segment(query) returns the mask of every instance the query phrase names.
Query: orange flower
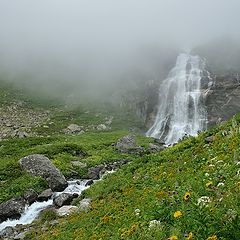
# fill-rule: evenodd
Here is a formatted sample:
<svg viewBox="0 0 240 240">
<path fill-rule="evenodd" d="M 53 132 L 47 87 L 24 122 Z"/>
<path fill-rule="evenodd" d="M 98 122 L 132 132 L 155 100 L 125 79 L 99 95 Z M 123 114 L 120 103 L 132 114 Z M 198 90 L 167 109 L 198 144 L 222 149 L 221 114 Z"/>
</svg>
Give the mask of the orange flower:
<svg viewBox="0 0 240 240">
<path fill-rule="evenodd" d="M 183 215 L 181 211 L 176 211 L 174 214 L 174 218 L 179 218 L 183 216 L 181 215 Z"/>
<path fill-rule="evenodd" d="M 188 201 L 190 197 L 190 192 L 186 192 L 184 195 L 183 199 L 186 201 Z"/>
</svg>

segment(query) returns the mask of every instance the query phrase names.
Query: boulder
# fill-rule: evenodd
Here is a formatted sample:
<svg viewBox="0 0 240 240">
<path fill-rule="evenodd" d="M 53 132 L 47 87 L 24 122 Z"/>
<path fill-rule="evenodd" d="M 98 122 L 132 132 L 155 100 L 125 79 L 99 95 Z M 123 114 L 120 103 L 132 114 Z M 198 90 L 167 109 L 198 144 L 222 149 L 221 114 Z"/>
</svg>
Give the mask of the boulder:
<svg viewBox="0 0 240 240">
<path fill-rule="evenodd" d="M 91 180 L 88 180 L 85 185 L 85 186 L 89 186 L 95 183 L 94 182 L 91 178 Z"/>
<path fill-rule="evenodd" d="M 115 143 L 115 148 L 121 153 L 141 154 L 145 151 L 144 150 L 142 147 L 137 146 L 135 138 L 131 135 L 127 135 L 117 141 L 116 145 Z"/>
<path fill-rule="evenodd" d="M 42 155 L 38 154 L 34 154 L 23 158 L 19 161 L 21 168 L 29 173 L 34 176 L 38 176 L 44 178 L 48 183 L 50 188 L 54 191 L 63 191 L 68 185 L 68 184 L 65 178 L 61 172 L 54 166 L 48 158 Z"/>
<path fill-rule="evenodd" d="M 91 200 L 90 198 L 86 198 L 82 200 L 81 199 L 79 207 L 80 211 L 87 211 L 88 210 L 90 206 Z"/>
<path fill-rule="evenodd" d="M 88 177 L 94 180 L 96 180 L 100 179 L 100 175 L 104 172 L 104 167 L 103 165 L 99 165 L 101 166 L 93 167 L 88 169 Z"/>
<path fill-rule="evenodd" d="M 109 128 L 104 124 L 100 124 L 96 126 L 96 130 L 101 131 L 107 130 Z"/>
<path fill-rule="evenodd" d="M 208 136 L 210 137 L 206 137 L 205 140 L 206 143 L 209 143 L 214 141 L 214 136 Z"/>
<path fill-rule="evenodd" d="M 118 140 L 115 146 L 118 151 L 123 153 L 127 153 L 130 152 L 128 151 L 137 147 L 135 138 L 133 136 L 129 135 L 125 136 Z"/>
<path fill-rule="evenodd" d="M 65 132 L 63 133 L 70 134 L 80 134 L 84 132 L 81 126 L 80 126 L 76 124 L 70 124 L 67 128 L 63 130 Z"/>
<path fill-rule="evenodd" d="M 32 189 L 30 189 L 26 191 L 23 196 L 24 198 L 28 203 L 30 205 L 36 201 L 38 197 L 38 194 Z"/>
<path fill-rule="evenodd" d="M 38 201 L 42 202 L 45 201 L 46 201 L 52 197 L 53 193 L 54 192 L 50 189 L 46 189 L 48 190 L 44 190 L 38 197 Z"/>
<path fill-rule="evenodd" d="M 68 205 L 70 206 L 62 206 L 61 208 L 57 209 L 57 213 L 59 216 L 63 216 L 68 215 L 72 213 L 76 212 L 80 209 L 76 206 Z"/>
<path fill-rule="evenodd" d="M 16 219 L 20 218 L 21 214 L 24 212 L 26 204 L 27 204 L 26 200 L 24 198 L 20 197 L 21 198 L 13 198 L 4 203 L 0 204 L 0 222 L 7 220 L 8 218 L 11 219 Z"/>
<path fill-rule="evenodd" d="M 65 205 L 70 205 L 73 199 L 77 197 L 79 195 L 75 195 L 68 193 L 63 193 L 57 196 L 53 199 L 53 203 L 58 207 L 61 207 Z"/>
<path fill-rule="evenodd" d="M 149 146 L 148 151 L 151 153 L 156 153 L 161 151 L 166 148 L 164 146 L 160 146 L 155 144 L 150 143 Z"/>
<path fill-rule="evenodd" d="M 5 239 L 13 235 L 14 233 L 14 228 L 9 226 L 5 228 L 1 231 L 0 232 L 0 239 Z"/>
</svg>

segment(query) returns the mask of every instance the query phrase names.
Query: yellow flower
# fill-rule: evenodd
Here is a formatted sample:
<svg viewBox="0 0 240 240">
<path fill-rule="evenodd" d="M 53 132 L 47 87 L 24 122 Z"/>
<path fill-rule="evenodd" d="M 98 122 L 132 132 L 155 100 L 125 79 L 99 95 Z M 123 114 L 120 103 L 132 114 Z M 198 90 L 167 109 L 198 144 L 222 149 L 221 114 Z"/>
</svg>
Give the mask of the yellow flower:
<svg viewBox="0 0 240 240">
<path fill-rule="evenodd" d="M 174 214 L 174 218 L 180 218 L 182 216 L 182 212 L 180 211 L 176 211 Z"/>
<path fill-rule="evenodd" d="M 190 192 L 186 192 L 184 195 L 183 199 L 186 201 L 188 201 L 190 197 Z"/>
<path fill-rule="evenodd" d="M 206 182 L 206 187 L 211 187 L 213 184 L 213 182 L 211 181 L 207 183 Z"/>
<path fill-rule="evenodd" d="M 110 216 L 105 216 L 101 218 L 101 221 L 105 222 L 105 223 L 109 222 L 110 218 Z"/>
<path fill-rule="evenodd" d="M 208 237 L 207 240 L 217 240 L 217 236 L 215 235 Z"/>
<path fill-rule="evenodd" d="M 171 236 L 170 238 L 167 239 L 170 240 L 178 240 L 178 237 L 174 235 L 175 236 Z"/>
<path fill-rule="evenodd" d="M 192 240 L 193 238 L 193 234 L 194 233 L 190 232 L 187 237 L 186 239 L 188 240 Z"/>
</svg>

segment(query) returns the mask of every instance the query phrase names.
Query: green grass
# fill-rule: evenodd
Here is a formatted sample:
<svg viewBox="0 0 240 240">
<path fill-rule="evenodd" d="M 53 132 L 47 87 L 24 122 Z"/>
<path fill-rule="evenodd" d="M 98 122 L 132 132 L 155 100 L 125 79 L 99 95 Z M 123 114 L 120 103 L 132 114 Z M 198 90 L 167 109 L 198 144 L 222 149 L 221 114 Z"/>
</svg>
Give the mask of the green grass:
<svg viewBox="0 0 240 240">
<path fill-rule="evenodd" d="M 203 133 L 196 138 L 191 137 L 157 154 L 152 154 L 141 157 L 136 157 L 133 162 L 125 166 L 113 174 L 107 176 L 104 180 L 97 183 L 83 193 L 83 197 L 89 197 L 93 199 L 91 210 L 60 219 L 60 225 L 51 227 L 46 231 L 37 230 L 38 225 L 36 222 L 36 232 L 30 234 L 33 238 L 37 236 L 41 239 L 140 239 L 187 239 L 240 239 L 240 178 L 239 173 L 240 167 L 238 163 L 240 159 L 240 115 L 226 124 Z M 208 197 L 210 202 L 198 205 L 199 199 L 204 196 Z M 159 221 L 159 225 L 149 228 L 150 223 L 153 219 Z M 213 142 L 207 143 L 204 139 L 211 135 L 215 136 Z M 173 214 L 179 210 L 181 217 L 175 218 Z M 189 200 L 183 198 L 186 193 L 190 194 Z M 108 141 L 107 136 L 101 144 Z"/>
<path fill-rule="evenodd" d="M 113 145 L 120 138 L 128 133 L 124 131 L 114 131 L 110 132 L 99 132 L 97 133 L 91 132 L 80 135 L 63 135 L 48 137 L 40 137 L 21 139 L 13 139 L 0 142 L 0 203 L 14 196 L 21 196 L 25 190 L 32 188 L 39 192 L 46 188 L 46 183 L 39 178 L 33 178 L 21 170 L 18 162 L 21 158 L 30 154 L 43 154 L 49 158 L 61 171 L 68 178 L 77 173 L 82 178 L 86 177 L 87 169 L 94 166 L 106 163 L 117 161 L 123 158 L 131 160 L 133 156 L 119 154 L 115 149 Z M 79 161 L 86 164 L 86 168 L 77 167 L 72 165 L 71 161 Z M 146 139 L 139 136 L 138 139 L 138 143 L 143 146 L 146 145 Z M 147 141 L 151 141 L 148 138 Z"/>
</svg>

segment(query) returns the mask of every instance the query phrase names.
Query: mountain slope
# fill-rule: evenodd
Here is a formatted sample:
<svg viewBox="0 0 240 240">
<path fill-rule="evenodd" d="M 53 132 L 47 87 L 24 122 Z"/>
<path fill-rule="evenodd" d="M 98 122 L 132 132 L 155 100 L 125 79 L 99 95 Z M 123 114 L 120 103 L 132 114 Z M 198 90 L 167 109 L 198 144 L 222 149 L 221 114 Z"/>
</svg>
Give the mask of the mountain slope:
<svg viewBox="0 0 240 240">
<path fill-rule="evenodd" d="M 134 161 L 114 173 L 107 176 L 104 180 L 97 183 L 85 192 L 83 197 L 89 197 L 93 199 L 90 210 L 61 219 L 56 226 L 47 225 L 47 230 L 41 227 L 41 222 L 35 223 L 35 231 L 28 234 L 31 238 L 46 239 L 146 239 L 206 239 L 210 240 L 223 239 L 240 239 L 240 223 L 239 219 L 240 205 L 240 116 L 236 116 L 229 122 L 216 128 L 200 134 L 197 138 L 189 138 L 159 153 L 146 155 L 142 157 L 135 157 Z"/>
</svg>

